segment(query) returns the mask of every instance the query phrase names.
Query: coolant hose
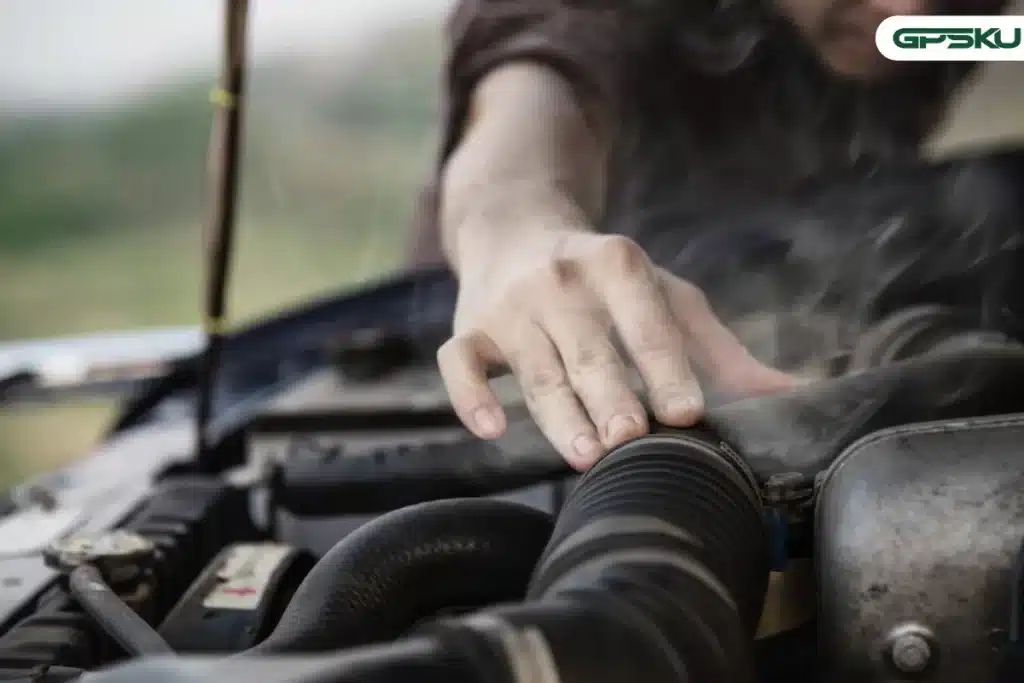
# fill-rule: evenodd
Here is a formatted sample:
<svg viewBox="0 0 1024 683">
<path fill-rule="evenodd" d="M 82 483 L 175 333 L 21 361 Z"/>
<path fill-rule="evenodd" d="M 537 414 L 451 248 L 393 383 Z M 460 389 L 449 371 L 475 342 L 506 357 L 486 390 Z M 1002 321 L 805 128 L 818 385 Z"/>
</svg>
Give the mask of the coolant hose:
<svg viewBox="0 0 1024 683">
<path fill-rule="evenodd" d="M 419 504 L 388 513 L 364 525 L 338 543 L 317 564 L 300 585 L 274 630 L 263 642 L 241 655 L 327 651 L 398 638 L 419 621 L 450 607 L 474 607 L 523 598 L 533 568 L 552 531 L 551 515 L 521 504 L 487 499 L 454 499 Z"/>
</svg>

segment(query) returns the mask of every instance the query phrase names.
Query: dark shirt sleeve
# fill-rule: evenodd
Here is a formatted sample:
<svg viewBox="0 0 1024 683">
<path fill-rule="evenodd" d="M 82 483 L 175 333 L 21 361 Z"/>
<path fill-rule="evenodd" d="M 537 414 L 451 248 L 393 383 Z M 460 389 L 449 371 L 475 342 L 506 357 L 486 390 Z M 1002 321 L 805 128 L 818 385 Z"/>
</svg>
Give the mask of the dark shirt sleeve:
<svg viewBox="0 0 1024 683">
<path fill-rule="evenodd" d="M 437 222 L 438 200 L 438 177 L 446 159 L 458 143 L 465 124 L 473 89 L 487 73 L 508 62 L 526 60 L 542 63 L 560 72 L 577 92 L 582 101 L 596 102 L 612 110 L 627 99 L 622 91 L 634 36 L 623 30 L 621 13 L 598 8 L 605 2 L 573 0 L 459 0 L 446 26 L 446 57 L 443 69 L 440 147 L 431 179 L 422 196 L 414 225 L 413 264 L 422 264 L 440 261 L 440 234 Z M 575 7 L 576 3 L 598 9 Z"/>
</svg>

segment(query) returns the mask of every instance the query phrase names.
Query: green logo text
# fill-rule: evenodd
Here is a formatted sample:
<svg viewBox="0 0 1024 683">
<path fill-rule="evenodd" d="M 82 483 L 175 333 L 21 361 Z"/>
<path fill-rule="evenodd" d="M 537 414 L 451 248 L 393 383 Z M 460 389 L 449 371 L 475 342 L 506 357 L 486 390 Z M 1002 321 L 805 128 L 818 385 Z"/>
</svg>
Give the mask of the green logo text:
<svg viewBox="0 0 1024 683">
<path fill-rule="evenodd" d="M 1015 49 L 1022 44 L 1022 28 L 1013 28 L 1010 39 L 1005 38 L 1003 28 L 902 28 L 893 33 L 893 42 L 897 47 L 905 49 L 923 49 L 944 44 L 946 49 Z"/>
</svg>

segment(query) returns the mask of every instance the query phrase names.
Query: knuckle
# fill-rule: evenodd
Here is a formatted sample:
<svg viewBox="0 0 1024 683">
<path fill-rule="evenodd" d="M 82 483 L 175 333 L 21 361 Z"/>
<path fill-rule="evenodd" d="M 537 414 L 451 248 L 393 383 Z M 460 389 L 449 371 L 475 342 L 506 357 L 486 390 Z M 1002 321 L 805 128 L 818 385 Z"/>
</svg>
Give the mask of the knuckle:
<svg viewBox="0 0 1024 683">
<path fill-rule="evenodd" d="M 555 286 L 565 288 L 576 284 L 582 280 L 582 270 L 579 263 L 573 259 L 565 258 L 557 258 L 552 260 L 547 269 L 547 273 L 548 281 L 552 282 Z"/>
<path fill-rule="evenodd" d="M 531 392 L 536 396 L 541 397 L 551 395 L 567 388 L 567 382 L 565 376 L 552 368 L 536 368 L 529 372 L 527 382 Z"/>
<path fill-rule="evenodd" d="M 521 369 L 520 374 L 524 395 L 530 405 L 570 391 L 569 383 L 566 374 L 555 367 L 546 365 L 526 368 Z"/>
<path fill-rule="evenodd" d="M 575 375 L 584 375 L 603 370 L 615 370 L 618 364 L 616 356 L 612 350 L 591 342 L 584 342 L 579 344 L 570 357 L 568 364 L 571 372 Z"/>
<path fill-rule="evenodd" d="M 630 238 L 619 235 L 611 235 L 604 239 L 596 251 L 596 260 L 600 267 L 614 274 L 625 276 L 634 276 L 647 271 L 649 263 L 647 254 L 639 244 Z"/>
<path fill-rule="evenodd" d="M 583 269 L 580 263 L 573 259 L 561 257 L 552 259 L 538 268 L 523 286 L 516 289 L 521 298 L 535 305 L 553 296 L 574 289 L 583 279 Z"/>
</svg>

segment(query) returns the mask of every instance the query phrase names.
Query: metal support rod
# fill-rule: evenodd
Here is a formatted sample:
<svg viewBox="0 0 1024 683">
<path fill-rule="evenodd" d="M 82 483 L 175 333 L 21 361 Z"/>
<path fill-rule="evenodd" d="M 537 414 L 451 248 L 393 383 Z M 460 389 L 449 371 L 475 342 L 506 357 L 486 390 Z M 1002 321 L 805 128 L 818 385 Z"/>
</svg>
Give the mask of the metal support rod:
<svg viewBox="0 0 1024 683">
<path fill-rule="evenodd" d="M 225 313 L 229 271 L 237 209 L 239 162 L 243 124 L 248 6 L 248 0 L 225 0 L 224 51 L 219 85 L 210 96 L 217 109 L 208 155 L 208 190 L 211 207 L 207 232 L 207 266 L 203 325 L 206 343 L 199 381 L 196 418 L 198 451 L 201 459 L 208 455 L 210 448 L 207 426 L 212 415 L 218 367 L 220 362 L 222 339 L 226 332 Z"/>
</svg>

